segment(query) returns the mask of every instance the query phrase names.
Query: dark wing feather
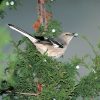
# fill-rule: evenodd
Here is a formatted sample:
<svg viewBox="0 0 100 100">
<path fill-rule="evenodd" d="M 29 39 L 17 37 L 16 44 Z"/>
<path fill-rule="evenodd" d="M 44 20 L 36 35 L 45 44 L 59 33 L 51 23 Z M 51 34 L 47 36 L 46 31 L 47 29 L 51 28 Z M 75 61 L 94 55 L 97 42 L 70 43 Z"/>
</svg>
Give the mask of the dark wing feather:
<svg viewBox="0 0 100 100">
<path fill-rule="evenodd" d="M 46 40 L 47 39 L 42 36 L 35 36 L 36 39 L 42 41 Z"/>
<path fill-rule="evenodd" d="M 52 38 L 49 38 L 41 36 L 35 36 L 35 37 L 38 41 L 37 42 L 45 44 L 54 45 L 55 44 L 59 46 L 61 48 L 63 48 L 63 44 L 61 44 L 61 43 L 57 41 Z"/>
<path fill-rule="evenodd" d="M 36 42 L 43 44 L 53 45 L 53 44 L 48 38 L 41 36 L 35 36 L 35 37 L 38 41 Z"/>
<path fill-rule="evenodd" d="M 59 41 L 52 39 L 54 38 L 49 38 L 49 40 L 51 40 L 54 44 L 58 45 L 61 49 L 62 48 L 64 47 L 62 43 L 58 42 Z"/>
</svg>

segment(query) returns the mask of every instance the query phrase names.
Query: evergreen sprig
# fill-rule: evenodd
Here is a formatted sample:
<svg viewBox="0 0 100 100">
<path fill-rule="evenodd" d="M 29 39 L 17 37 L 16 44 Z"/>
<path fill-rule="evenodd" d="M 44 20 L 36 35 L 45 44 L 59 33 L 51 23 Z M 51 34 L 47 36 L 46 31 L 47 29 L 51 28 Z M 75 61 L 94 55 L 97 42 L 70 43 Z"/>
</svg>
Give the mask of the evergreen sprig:
<svg viewBox="0 0 100 100">
<path fill-rule="evenodd" d="M 61 23 L 56 20 L 52 20 L 54 19 L 50 20 L 48 23 L 48 26 L 46 30 L 45 29 L 45 28 L 42 24 L 40 27 L 38 31 L 38 35 L 41 35 L 48 37 L 54 37 L 52 38 L 59 36 L 62 32 L 63 28 L 62 30 Z M 54 29 L 54 33 L 53 31 Z M 36 32 L 35 34 L 37 34 Z M 41 33 L 42 33 L 43 34 L 41 34 Z"/>
<path fill-rule="evenodd" d="M 90 73 L 88 75 L 81 78 L 79 84 L 78 83 L 73 93 L 73 99 L 75 99 L 80 96 L 84 98 L 82 99 L 89 99 L 96 100 L 93 98 L 97 98 L 95 97 L 100 96 L 100 53 L 98 52 L 97 51 L 95 48 L 89 41 L 86 37 L 81 37 L 84 39 L 85 39 L 90 46 L 92 50 L 95 55 L 95 56 L 90 59 L 91 61 L 92 62 L 88 65 L 89 64 L 85 64 L 87 65 L 87 68 L 91 69 Z M 99 49 L 99 46 L 98 47 Z M 88 58 L 89 60 L 89 57 Z M 84 61 L 83 62 L 84 64 Z"/>
<path fill-rule="evenodd" d="M 6 11 L 4 10 L 8 9 L 12 10 L 10 9 L 17 9 L 17 6 L 21 4 L 20 1 L 21 0 L 13 0 L 14 1 L 14 5 L 11 5 L 10 3 L 12 0 L 0 0 L 0 18 L 3 19 L 5 17 L 6 13 Z M 7 1 L 9 4 L 8 6 L 6 3 Z"/>
<path fill-rule="evenodd" d="M 36 93 L 37 89 L 37 83 L 41 83 L 43 85 L 43 89 L 41 93 L 38 97 L 33 97 L 17 94 L 16 93 L 15 98 L 17 95 L 18 100 L 20 100 L 20 98 L 23 100 L 26 98 L 28 100 L 34 99 L 35 100 L 47 100 L 48 97 L 48 100 L 53 100 L 51 99 L 55 98 L 59 100 L 63 99 L 64 100 L 69 99 L 71 94 L 74 89 L 75 83 L 75 75 L 77 74 L 77 70 L 76 70 L 75 66 L 80 63 L 79 61 L 76 63 L 73 62 L 75 61 L 72 61 L 66 64 L 61 63 L 56 60 L 51 58 L 46 55 L 41 55 L 36 49 L 33 45 L 32 43 L 27 40 L 26 41 L 26 47 L 24 51 L 19 48 L 19 46 L 15 45 L 17 56 L 17 58 L 15 62 L 10 62 L 9 65 L 9 72 L 8 70 L 9 74 L 11 69 L 12 72 L 12 68 L 13 68 L 13 72 L 11 76 L 12 80 L 14 81 L 12 85 L 13 86 L 14 86 L 15 91 L 20 92 L 32 93 Z M 12 100 L 11 98 L 7 100 Z M 13 67 L 12 66 L 13 64 Z M 10 94 L 11 96 L 11 93 Z M 8 95 L 9 97 L 9 94 Z"/>
</svg>

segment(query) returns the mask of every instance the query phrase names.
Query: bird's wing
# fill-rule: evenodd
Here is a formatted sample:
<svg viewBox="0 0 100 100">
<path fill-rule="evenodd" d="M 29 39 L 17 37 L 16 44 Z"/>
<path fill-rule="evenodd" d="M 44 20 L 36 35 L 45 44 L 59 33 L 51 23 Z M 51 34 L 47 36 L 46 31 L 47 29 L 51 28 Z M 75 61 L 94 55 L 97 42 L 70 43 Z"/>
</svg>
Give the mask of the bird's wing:
<svg viewBox="0 0 100 100">
<path fill-rule="evenodd" d="M 20 33 L 26 37 L 30 39 L 31 42 L 36 43 L 34 42 L 40 43 L 44 45 L 50 45 L 51 47 L 51 45 L 57 48 L 63 48 L 63 45 L 54 39 L 53 38 L 49 38 L 41 36 L 37 36 L 33 37 L 28 33 L 20 28 L 14 25 L 10 24 L 7 25 L 11 28 L 11 29 L 16 31 Z"/>
<path fill-rule="evenodd" d="M 38 43 L 46 45 L 52 45 L 54 44 L 50 41 L 49 40 L 48 38 L 41 36 L 35 36 L 36 40 L 37 38 L 37 43 Z"/>
<path fill-rule="evenodd" d="M 41 36 L 35 36 L 35 37 L 38 41 L 38 42 L 42 44 L 46 44 L 51 45 L 57 48 L 63 48 L 63 45 L 59 42 L 52 38 L 49 38 Z"/>
<path fill-rule="evenodd" d="M 55 45 L 57 45 L 61 48 L 65 47 L 63 45 L 63 44 L 56 40 L 52 38 L 49 38 L 50 41 Z"/>
</svg>

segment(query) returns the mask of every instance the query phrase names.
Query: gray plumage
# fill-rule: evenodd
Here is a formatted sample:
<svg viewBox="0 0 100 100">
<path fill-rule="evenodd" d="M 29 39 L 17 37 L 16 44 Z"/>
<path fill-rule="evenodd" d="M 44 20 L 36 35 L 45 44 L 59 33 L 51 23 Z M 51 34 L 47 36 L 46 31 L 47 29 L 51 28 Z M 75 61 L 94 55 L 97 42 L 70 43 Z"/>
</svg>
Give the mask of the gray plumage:
<svg viewBox="0 0 100 100">
<path fill-rule="evenodd" d="M 58 37 L 54 39 L 54 38 L 39 36 L 36 36 L 32 37 L 31 35 L 20 28 L 16 27 L 15 25 L 9 24 L 8 25 L 9 27 L 14 30 L 20 33 L 29 39 L 36 47 L 38 51 L 42 54 L 47 53 L 47 55 L 54 58 L 58 58 L 64 55 L 65 52 L 69 44 L 73 37 L 77 37 L 79 35 L 77 33 L 73 33 L 67 32 L 63 33 Z"/>
</svg>

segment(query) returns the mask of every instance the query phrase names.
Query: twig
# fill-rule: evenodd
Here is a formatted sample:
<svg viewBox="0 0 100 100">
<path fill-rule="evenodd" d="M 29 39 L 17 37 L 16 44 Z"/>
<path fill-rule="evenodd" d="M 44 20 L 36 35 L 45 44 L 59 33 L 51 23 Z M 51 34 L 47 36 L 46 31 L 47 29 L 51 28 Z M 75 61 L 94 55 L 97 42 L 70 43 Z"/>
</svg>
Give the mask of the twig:
<svg viewBox="0 0 100 100">
<path fill-rule="evenodd" d="M 41 93 L 37 92 L 39 93 L 28 93 L 18 92 L 14 92 L 15 94 L 19 94 L 29 96 L 37 96 Z M 13 91 L 8 91 L 6 92 L 11 93 Z"/>
</svg>

